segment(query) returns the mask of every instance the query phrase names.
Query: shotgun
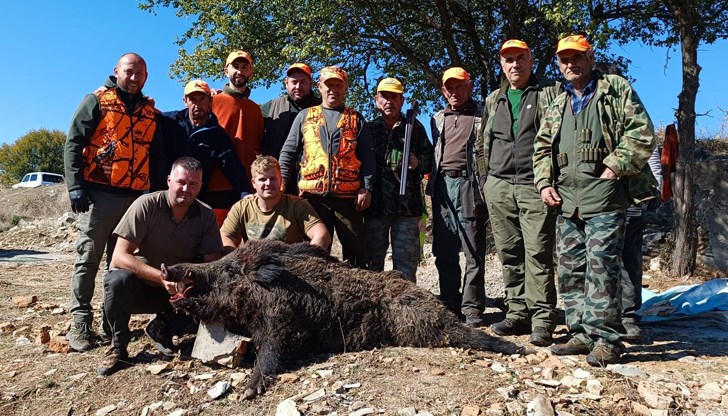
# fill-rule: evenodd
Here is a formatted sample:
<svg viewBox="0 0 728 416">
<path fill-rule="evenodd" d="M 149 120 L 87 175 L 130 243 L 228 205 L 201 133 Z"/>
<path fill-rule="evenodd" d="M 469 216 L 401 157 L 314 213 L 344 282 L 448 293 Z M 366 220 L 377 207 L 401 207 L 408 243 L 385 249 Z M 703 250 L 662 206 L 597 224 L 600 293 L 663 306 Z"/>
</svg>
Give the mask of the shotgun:
<svg viewBox="0 0 728 416">
<path fill-rule="evenodd" d="M 399 195 L 404 196 L 405 194 L 408 174 L 410 149 L 412 133 L 415 121 L 419 111 L 418 104 L 415 100 L 410 108 L 406 113 L 405 119 L 406 118 L 404 142 L 402 156 Z"/>
</svg>

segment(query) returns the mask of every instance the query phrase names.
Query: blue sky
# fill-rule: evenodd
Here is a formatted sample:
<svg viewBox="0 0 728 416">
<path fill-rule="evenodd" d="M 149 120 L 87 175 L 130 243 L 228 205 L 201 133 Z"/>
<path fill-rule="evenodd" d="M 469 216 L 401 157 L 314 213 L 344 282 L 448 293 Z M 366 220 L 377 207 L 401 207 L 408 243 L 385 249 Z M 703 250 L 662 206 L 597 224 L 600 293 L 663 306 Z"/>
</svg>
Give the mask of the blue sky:
<svg viewBox="0 0 728 416">
<path fill-rule="evenodd" d="M 82 97 L 96 88 L 110 75 L 119 56 L 131 50 L 140 54 L 147 60 L 149 76 L 144 92 L 156 100 L 158 108 L 165 111 L 182 108 L 182 85 L 169 78 L 169 66 L 176 60 L 177 48 L 173 41 L 190 26 L 191 22 L 175 16 L 171 10 L 162 9 L 154 16 L 138 9 L 136 0 L 26 0 L 5 2 L 0 18 L 0 50 L 5 54 L 0 69 L 0 79 L 4 80 L 0 105 L 0 143 L 11 143 L 29 131 L 40 128 L 67 130 L 72 116 Z M 656 125 L 667 124 L 673 121 L 681 80 L 680 54 L 673 52 L 669 64 L 665 67 L 666 50 L 637 45 L 631 45 L 615 51 L 633 60 L 631 75 L 638 80 L 635 86 Z M 728 104 L 724 77 L 719 76 L 719 70 L 723 68 L 728 42 L 722 41 L 713 45 L 700 47 L 699 61 L 703 68 L 696 110 L 699 114 L 709 111 L 711 116 L 698 118 L 698 136 L 714 135 L 723 125 Z M 275 87 L 270 90 L 255 88 L 250 98 L 259 103 L 267 101 L 280 93 L 282 89 Z M 222 80 L 209 80 L 213 86 L 220 87 Z"/>
</svg>

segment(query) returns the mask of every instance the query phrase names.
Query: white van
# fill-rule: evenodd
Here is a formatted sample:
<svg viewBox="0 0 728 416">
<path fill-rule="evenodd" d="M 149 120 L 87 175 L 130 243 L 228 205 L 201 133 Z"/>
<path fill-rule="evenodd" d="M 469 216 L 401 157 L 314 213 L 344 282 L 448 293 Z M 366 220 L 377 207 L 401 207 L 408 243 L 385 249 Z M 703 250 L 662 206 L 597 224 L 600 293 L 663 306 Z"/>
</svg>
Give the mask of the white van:
<svg viewBox="0 0 728 416">
<path fill-rule="evenodd" d="M 65 182 L 63 176 L 58 174 L 45 172 L 32 172 L 26 174 L 23 178 L 21 182 L 13 185 L 12 186 L 13 189 L 22 188 L 33 188 L 41 186 L 54 185 Z"/>
</svg>

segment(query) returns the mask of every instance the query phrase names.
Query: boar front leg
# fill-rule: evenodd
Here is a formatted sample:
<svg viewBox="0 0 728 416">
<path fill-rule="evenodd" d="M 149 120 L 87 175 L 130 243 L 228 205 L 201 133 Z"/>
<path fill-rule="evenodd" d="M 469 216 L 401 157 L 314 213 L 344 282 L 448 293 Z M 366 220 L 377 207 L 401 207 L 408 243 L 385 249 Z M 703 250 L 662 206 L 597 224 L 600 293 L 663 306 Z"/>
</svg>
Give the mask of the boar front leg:
<svg viewBox="0 0 728 416">
<path fill-rule="evenodd" d="M 282 349 L 279 341 L 268 339 L 258 345 L 256 361 L 252 374 L 251 379 L 242 394 L 242 399 L 251 399 L 258 395 L 262 394 L 266 391 L 266 387 L 271 385 L 274 379 L 274 376 L 284 369 L 285 359 L 282 355 Z"/>
</svg>

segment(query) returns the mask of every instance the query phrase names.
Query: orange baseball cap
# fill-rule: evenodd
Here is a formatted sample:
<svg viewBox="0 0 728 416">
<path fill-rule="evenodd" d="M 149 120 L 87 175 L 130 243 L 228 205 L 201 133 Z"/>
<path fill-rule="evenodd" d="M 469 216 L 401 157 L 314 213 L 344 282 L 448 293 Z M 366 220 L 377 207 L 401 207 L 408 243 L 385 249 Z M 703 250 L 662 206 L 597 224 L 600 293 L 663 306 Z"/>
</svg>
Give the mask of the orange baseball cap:
<svg viewBox="0 0 728 416">
<path fill-rule="evenodd" d="M 291 71 L 299 70 L 304 72 L 310 77 L 312 74 L 311 68 L 307 65 L 303 63 L 295 63 L 289 67 L 286 72 L 286 75 L 289 75 Z"/>
<path fill-rule="evenodd" d="M 227 67 L 229 65 L 234 61 L 239 58 L 242 58 L 248 61 L 248 62 L 251 66 L 253 63 L 251 55 L 248 52 L 240 50 L 238 50 L 231 52 L 227 57 L 225 66 Z"/>
<path fill-rule="evenodd" d="M 344 70 L 337 66 L 328 66 L 321 69 L 319 76 L 319 81 L 323 82 L 329 79 L 336 78 L 348 83 L 348 75 Z"/>
<path fill-rule="evenodd" d="M 200 92 L 204 93 L 209 96 L 211 95 L 211 91 L 209 86 L 205 81 L 199 80 L 194 80 L 190 81 L 185 85 L 184 90 L 184 96 L 187 96 L 192 93 L 196 92 Z"/>
<path fill-rule="evenodd" d="M 559 53 L 566 50 L 583 51 L 591 50 L 592 48 L 590 44 L 587 40 L 583 35 L 571 35 L 563 38 L 559 40 L 556 53 Z"/>
<path fill-rule="evenodd" d="M 507 51 L 516 49 L 519 50 L 524 50 L 528 51 L 530 49 L 527 43 L 521 40 L 515 39 L 510 39 L 505 41 L 502 45 L 500 49 L 500 55 L 503 55 Z"/>
<path fill-rule="evenodd" d="M 403 87 L 402 83 L 398 80 L 394 78 L 389 77 L 381 80 L 377 87 L 377 92 L 392 92 L 400 94 L 404 93 L 403 92 Z"/>
<path fill-rule="evenodd" d="M 464 80 L 469 82 L 470 80 L 469 74 L 461 67 L 454 67 L 447 69 L 444 73 L 442 77 L 442 84 L 445 84 L 447 80 L 451 79 L 455 79 Z"/>
</svg>

